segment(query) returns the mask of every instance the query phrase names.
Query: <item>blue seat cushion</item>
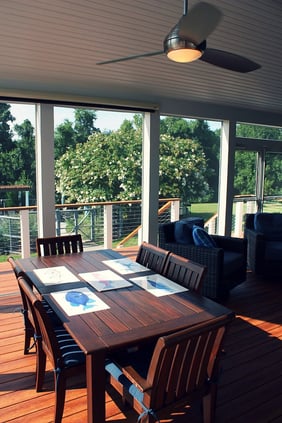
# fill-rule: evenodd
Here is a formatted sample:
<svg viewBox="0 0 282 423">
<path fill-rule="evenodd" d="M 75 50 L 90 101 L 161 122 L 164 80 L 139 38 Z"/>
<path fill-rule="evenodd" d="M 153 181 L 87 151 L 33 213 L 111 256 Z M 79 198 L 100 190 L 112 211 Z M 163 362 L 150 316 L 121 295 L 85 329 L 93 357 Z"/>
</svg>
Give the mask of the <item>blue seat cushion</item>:
<svg viewBox="0 0 282 423">
<path fill-rule="evenodd" d="M 212 237 L 207 233 L 205 229 L 200 227 L 196 225 L 193 226 L 192 234 L 194 242 L 196 246 L 202 246 L 210 248 L 214 248 L 217 246 L 216 243 Z"/>
<path fill-rule="evenodd" d="M 174 227 L 174 238 L 176 243 L 181 244 L 194 244 L 193 235 L 192 236 L 193 225 L 197 225 L 202 227 L 204 226 L 204 222 L 202 218 L 187 218 L 182 220 L 175 222 Z"/>
<path fill-rule="evenodd" d="M 259 232 L 264 234 L 265 239 L 271 241 L 278 241 L 278 240 L 282 241 L 282 213 L 265 213 L 259 212 L 255 214 L 254 221 L 254 227 L 255 231 Z"/>
<path fill-rule="evenodd" d="M 245 265 L 245 259 L 243 255 L 243 254 L 231 251 L 225 250 L 224 249 L 223 268 L 223 272 L 224 276 L 226 276 L 238 271 L 239 268 Z"/>
<path fill-rule="evenodd" d="M 265 259 L 269 261 L 276 261 L 281 260 L 282 262 L 282 240 L 280 241 L 267 241 L 265 244 Z"/>
</svg>

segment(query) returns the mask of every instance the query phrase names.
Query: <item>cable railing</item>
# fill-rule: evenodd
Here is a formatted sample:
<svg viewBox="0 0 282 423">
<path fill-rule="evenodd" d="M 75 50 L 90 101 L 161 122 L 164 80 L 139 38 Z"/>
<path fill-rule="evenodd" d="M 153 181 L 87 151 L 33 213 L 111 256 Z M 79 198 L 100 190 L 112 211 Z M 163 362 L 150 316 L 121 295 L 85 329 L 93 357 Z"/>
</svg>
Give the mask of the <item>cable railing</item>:
<svg viewBox="0 0 282 423">
<path fill-rule="evenodd" d="M 138 233 L 141 227 L 141 210 L 142 204 L 141 200 L 133 200 L 129 201 L 105 202 L 65 204 L 55 205 L 55 213 L 56 235 L 71 234 L 81 233 L 85 249 L 108 248 L 125 246 L 128 242 L 132 245 L 138 245 Z M 12 207 L 0 208 L 0 254 L 19 254 L 23 257 L 27 257 L 36 251 L 35 242 L 38 235 L 37 220 L 37 206 L 22 207 Z M 175 220 L 179 220 L 180 198 L 159 199 L 160 209 L 160 222 Z"/>
</svg>

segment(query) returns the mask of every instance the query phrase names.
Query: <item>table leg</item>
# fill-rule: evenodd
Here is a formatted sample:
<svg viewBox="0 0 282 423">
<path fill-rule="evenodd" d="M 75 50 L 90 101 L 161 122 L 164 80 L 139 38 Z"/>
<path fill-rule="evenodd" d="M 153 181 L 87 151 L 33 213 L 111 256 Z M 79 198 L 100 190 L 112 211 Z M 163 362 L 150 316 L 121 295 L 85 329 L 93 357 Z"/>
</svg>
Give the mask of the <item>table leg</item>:
<svg viewBox="0 0 282 423">
<path fill-rule="evenodd" d="M 86 356 L 86 371 L 87 393 L 88 421 L 88 423 L 105 423 L 105 385 L 106 381 L 105 362 L 105 355 L 103 351 L 99 351 L 94 354 L 90 354 Z"/>
</svg>

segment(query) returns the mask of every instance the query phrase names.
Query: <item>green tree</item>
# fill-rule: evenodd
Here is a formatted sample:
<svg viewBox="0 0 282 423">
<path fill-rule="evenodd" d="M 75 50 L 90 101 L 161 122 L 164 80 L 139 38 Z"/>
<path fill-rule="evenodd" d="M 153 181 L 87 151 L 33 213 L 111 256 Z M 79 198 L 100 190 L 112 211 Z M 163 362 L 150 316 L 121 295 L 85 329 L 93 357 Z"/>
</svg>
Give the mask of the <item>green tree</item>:
<svg viewBox="0 0 282 423">
<path fill-rule="evenodd" d="M 206 162 L 204 153 L 200 145 L 193 140 L 189 139 L 175 138 L 171 136 L 162 134 L 160 146 L 160 196 L 165 197 L 180 197 L 183 202 L 187 204 L 192 201 L 196 201 L 200 198 L 203 200 L 207 199 L 209 188 L 205 175 L 206 171 Z"/>
<path fill-rule="evenodd" d="M 201 146 L 205 154 L 206 160 L 206 170 L 205 175 L 210 189 L 208 201 L 216 202 L 218 199 L 218 189 L 219 167 L 220 142 L 220 138 L 215 132 L 211 130 L 206 120 L 196 120 L 190 122 L 191 134 L 193 140 L 198 142 Z"/>
<path fill-rule="evenodd" d="M 134 129 L 134 123 L 125 120 L 118 131 L 113 131 L 109 134 L 96 133 L 90 136 L 87 142 L 82 145 L 78 143 L 75 148 L 71 148 L 56 162 L 56 184 L 57 190 L 68 202 L 99 201 L 141 199 L 142 158 L 142 132 L 140 128 Z M 206 196 L 208 192 L 208 186 L 203 175 L 205 170 L 205 157 L 201 147 L 191 140 L 177 138 L 161 134 L 160 168 L 160 196 L 164 197 L 179 196 L 185 201 L 201 196 Z"/>
<path fill-rule="evenodd" d="M 75 131 L 73 127 L 73 123 L 69 120 L 65 119 L 63 123 L 59 125 L 55 128 L 54 137 L 54 149 L 55 159 L 59 158 L 66 152 L 67 148 L 69 148 L 76 145 L 76 135 Z"/>
<path fill-rule="evenodd" d="M 65 153 L 68 148 L 73 147 L 78 143 L 83 143 L 87 141 L 88 137 L 92 134 L 96 132 L 100 132 L 100 130 L 95 127 L 96 116 L 96 112 L 92 110 L 80 109 L 75 109 L 74 116 L 75 118 L 74 123 L 67 119 L 65 119 L 63 123 L 59 125 L 55 128 L 54 138 L 55 150 L 55 159 L 59 158 Z"/>
<path fill-rule="evenodd" d="M 246 195 L 255 194 L 256 180 L 256 159 L 257 153 L 252 151 L 237 151 L 235 155 L 235 169 L 234 186 L 235 194 L 244 194 Z M 282 180 L 281 173 L 281 156 L 273 154 L 268 154 L 267 157 L 265 173 L 267 176 L 265 179 L 265 185 L 264 190 L 266 195 L 276 195 L 281 193 Z M 246 138 L 274 140 L 282 140 L 282 132 L 281 128 L 277 128 L 244 124 L 239 124 L 236 128 L 236 135 L 239 137 Z"/>
<path fill-rule="evenodd" d="M 97 118 L 96 116 L 96 112 L 92 110 L 80 109 L 75 109 L 75 117 L 74 128 L 76 136 L 76 142 L 78 142 L 83 143 L 87 141 L 89 136 L 94 133 L 100 131 L 99 129 L 95 127 L 95 122 Z"/>
<path fill-rule="evenodd" d="M 15 125 L 15 132 L 17 133 L 16 146 L 14 150 L 18 157 L 18 166 L 14 169 L 14 173 L 16 180 L 17 184 L 25 184 L 31 186 L 31 193 L 34 200 L 36 196 L 36 175 L 35 152 L 35 140 L 34 129 L 30 121 L 27 119 L 21 124 Z"/>
<path fill-rule="evenodd" d="M 10 105 L 5 103 L 0 103 L 0 144 L 1 152 L 5 152 L 10 151 L 14 148 L 13 137 L 13 133 L 11 129 L 10 130 L 10 125 L 15 119 L 12 115 L 10 111 Z"/>
<path fill-rule="evenodd" d="M 132 132 L 114 131 L 108 134 L 95 132 L 85 144 L 76 144 L 75 148 L 70 148 L 56 163 L 56 167 L 57 191 L 70 202 L 73 201 L 105 201 L 135 198 L 140 198 L 141 164 L 141 143 L 132 139 Z M 133 191 L 129 192 L 128 185 L 140 186 L 138 192 Z M 130 175 L 128 175 L 128 169 L 130 169 Z"/>
<path fill-rule="evenodd" d="M 160 133 L 169 135 L 175 138 L 191 138 L 192 134 L 189 122 L 187 119 L 176 117 L 166 117 L 161 119 L 160 124 Z"/>
</svg>

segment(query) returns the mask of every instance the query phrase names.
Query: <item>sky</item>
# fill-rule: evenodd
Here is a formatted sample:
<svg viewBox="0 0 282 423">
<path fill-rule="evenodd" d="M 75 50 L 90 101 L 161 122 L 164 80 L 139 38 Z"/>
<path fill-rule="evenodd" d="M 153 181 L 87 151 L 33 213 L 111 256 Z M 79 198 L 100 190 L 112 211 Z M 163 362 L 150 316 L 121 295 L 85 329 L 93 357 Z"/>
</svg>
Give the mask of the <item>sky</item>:
<svg viewBox="0 0 282 423">
<path fill-rule="evenodd" d="M 108 130 L 114 130 L 119 129 L 120 126 L 125 119 L 132 120 L 134 113 L 113 112 L 107 111 L 96 111 L 97 120 L 95 122 L 95 127 L 99 128 L 101 131 Z M 21 124 L 25 119 L 29 119 L 33 126 L 35 126 L 35 111 L 34 105 L 17 104 L 13 103 L 15 104 L 11 104 L 11 113 L 16 119 L 15 124 Z M 60 124 L 64 122 L 65 119 L 72 121 L 74 120 L 74 110 L 70 108 L 55 107 L 54 118 L 54 126 L 56 127 Z"/>
<path fill-rule="evenodd" d="M 106 130 L 118 130 L 125 119 L 132 120 L 135 113 L 130 113 L 109 111 L 105 111 L 98 110 L 96 113 L 97 118 L 95 122 L 95 127 L 99 128 L 102 132 Z M 35 126 L 35 109 L 34 105 L 30 104 L 20 104 L 13 103 L 11 106 L 11 114 L 17 119 L 12 123 L 17 124 L 22 124 L 25 119 L 29 119 L 33 126 Z M 74 120 L 74 110 L 70 108 L 59 107 L 55 107 L 54 118 L 54 124 L 55 128 L 60 124 L 64 122 L 65 119 L 72 121 Z M 209 122 L 209 127 L 213 130 L 220 128 L 220 122 Z"/>
</svg>

